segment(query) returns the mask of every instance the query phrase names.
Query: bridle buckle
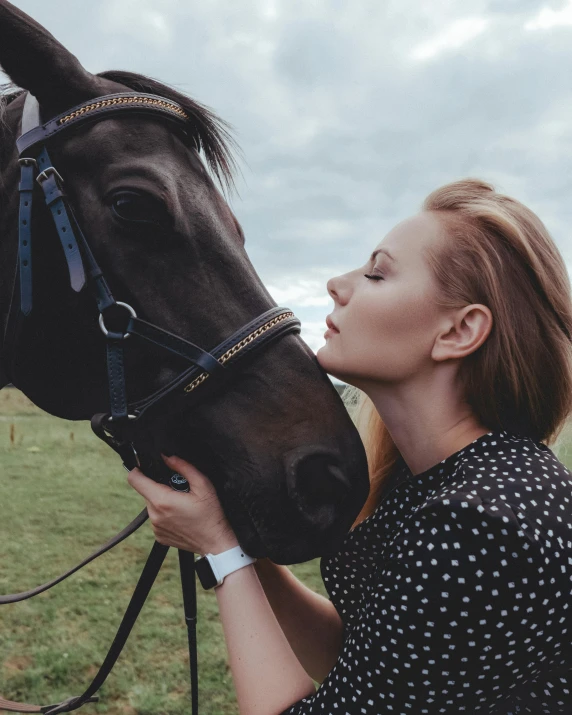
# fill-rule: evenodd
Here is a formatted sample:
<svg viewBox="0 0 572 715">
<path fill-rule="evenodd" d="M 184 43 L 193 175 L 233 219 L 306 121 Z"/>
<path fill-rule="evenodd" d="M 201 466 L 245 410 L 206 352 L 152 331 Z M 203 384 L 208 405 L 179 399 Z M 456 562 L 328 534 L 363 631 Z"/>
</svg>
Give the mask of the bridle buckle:
<svg viewBox="0 0 572 715">
<path fill-rule="evenodd" d="M 36 182 L 41 186 L 42 183 L 49 178 L 49 175 L 52 174 L 63 184 L 64 180 L 57 170 L 51 165 L 41 172 L 36 178 Z"/>
<path fill-rule="evenodd" d="M 18 164 L 21 166 L 34 166 L 37 171 L 38 167 L 37 161 L 34 158 L 28 157 L 18 158 Z"/>
</svg>

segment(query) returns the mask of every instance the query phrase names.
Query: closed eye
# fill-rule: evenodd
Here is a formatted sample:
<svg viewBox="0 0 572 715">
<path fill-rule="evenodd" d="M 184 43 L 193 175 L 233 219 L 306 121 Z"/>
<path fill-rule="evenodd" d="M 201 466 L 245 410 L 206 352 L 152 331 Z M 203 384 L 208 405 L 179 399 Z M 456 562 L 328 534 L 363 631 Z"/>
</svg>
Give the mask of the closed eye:
<svg viewBox="0 0 572 715">
<path fill-rule="evenodd" d="M 365 277 L 371 280 L 376 280 L 376 281 L 380 280 L 384 280 L 384 277 L 378 274 L 364 274 Z"/>
</svg>

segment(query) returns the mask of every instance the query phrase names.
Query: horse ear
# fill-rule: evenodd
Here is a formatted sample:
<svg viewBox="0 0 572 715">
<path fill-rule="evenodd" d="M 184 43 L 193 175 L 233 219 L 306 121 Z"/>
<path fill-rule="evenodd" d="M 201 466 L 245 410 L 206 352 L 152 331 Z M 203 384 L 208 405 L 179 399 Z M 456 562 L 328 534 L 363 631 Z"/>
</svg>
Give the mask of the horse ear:
<svg viewBox="0 0 572 715">
<path fill-rule="evenodd" d="M 5 72 L 16 85 L 30 91 L 38 100 L 44 111 L 45 117 L 52 116 L 65 108 L 92 98 L 99 94 L 99 83 L 97 78 L 82 67 L 79 61 L 42 26 L 7 0 L 0 0 L 0 64 Z"/>
</svg>

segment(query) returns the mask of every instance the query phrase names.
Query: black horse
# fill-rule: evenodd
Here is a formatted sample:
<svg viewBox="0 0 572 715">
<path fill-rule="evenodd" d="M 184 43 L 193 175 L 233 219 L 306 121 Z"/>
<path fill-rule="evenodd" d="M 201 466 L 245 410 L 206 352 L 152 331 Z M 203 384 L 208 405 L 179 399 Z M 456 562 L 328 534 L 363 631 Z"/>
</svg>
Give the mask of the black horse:
<svg viewBox="0 0 572 715">
<path fill-rule="evenodd" d="M 155 80 L 127 72 L 89 73 L 48 31 L 6 0 L 0 0 L 0 64 L 15 84 L 0 106 L 0 341 L 5 333 L 17 266 L 19 165 L 15 143 L 20 131 L 25 89 L 39 100 L 42 122 L 84 101 L 121 91 L 151 93 L 178 102 L 189 116 L 186 134 L 176 133 L 159 118 L 136 115 L 110 116 L 54 138 L 49 154 L 62 175 L 73 211 L 117 300 L 131 304 L 139 316 L 209 350 L 251 320 L 276 305 L 260 281 L 245 252 L 242 229 L 210 176 L 232 183 L 232 158 L 226 125 L 204 106 Z M 367 467 L 362 444 L 336 392 L 310 350 L 297 335 L 290 334 L 273 343 L 245 365 L 226 388 L 212 391 L 191 408 L 161 419 L 151 431 L 138 437 L 152 453 L 176 454 L 193 463 L 210 477 L 242 547 L 250 554 L 286 564 L 308 560 L 335 548 L 350 528 L 368 493 Z M 0 357 L 0 386 L 11 381 L 42 409 L 62 418 L 84 420 L 109 409 L 105 361 L 105 340 L 97 324 L 98 313 L 87 291 L 70 289 L 66 263 L 47 207 L 37 200 L 33 212 L 34 309 L 26 320 L 18 355 Z M 125 367 L 129 399 L 136 400 L 170 383 L 181 371 L 181 359 L 125 340 Z"/>
</svg>

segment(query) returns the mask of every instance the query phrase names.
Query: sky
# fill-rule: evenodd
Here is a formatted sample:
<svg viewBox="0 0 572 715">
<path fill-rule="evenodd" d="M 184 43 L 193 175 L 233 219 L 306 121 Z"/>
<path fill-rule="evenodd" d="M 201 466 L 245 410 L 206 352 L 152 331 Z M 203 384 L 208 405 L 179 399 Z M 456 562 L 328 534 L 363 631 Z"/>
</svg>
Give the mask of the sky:
<svg viewBox="0 0 572 715">
<path fill-rule="evenodd" d="M 232 124 L 241 151 L 238 193 L 229 201 L 246 234 L 246 247 L 253 264 L 277 303 L 293 309 L 303 323 L 303 337 L 314 351 L 323 344 L 324 318 L 334 308 L 325 288 L 328 278 L 363 265 L 376 245 L 399 222 L 417 213 L 425 196 L 445 183 L 469 176 L 481 178 L 532 208 L 546 225 L 568 265 L 572 267 L 572 70 L 572 0 L 549 2 L 529 0 L 273 0 L 50 0 L 16 0 L 15 4 L 48 28 L 92 73 L 116 68 L 143 73 L 172 85 L 210 107 Z"/>
</svg>

